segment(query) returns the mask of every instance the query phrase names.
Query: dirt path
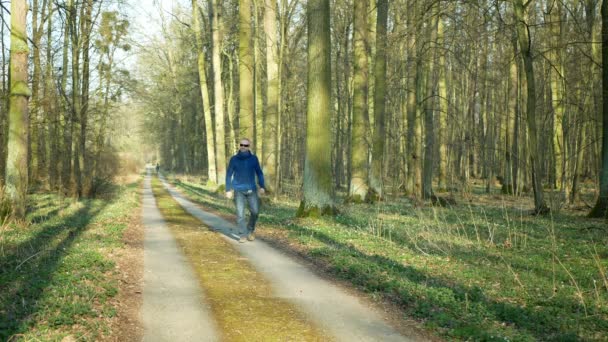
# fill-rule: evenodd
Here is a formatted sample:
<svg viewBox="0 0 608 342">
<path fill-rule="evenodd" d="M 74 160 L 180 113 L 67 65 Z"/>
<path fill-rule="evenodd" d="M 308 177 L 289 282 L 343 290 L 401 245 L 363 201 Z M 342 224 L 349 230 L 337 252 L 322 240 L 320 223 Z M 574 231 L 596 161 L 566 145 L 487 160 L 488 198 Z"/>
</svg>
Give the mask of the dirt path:
<svg viewBox="0 0 608 342">
<path fill-rule="evenodd" d="M 271 282 L 277 297 L 283 298 L 293 303 L 302 310 L 326 331 L 330 333 L 339 341 L 407 341 L 420 340 L 419 336 L 413 332 L 411 336 L 403 336 L 389 325 L 378 313 L 364 304 L 356 297 L 318 276 L 294 259 L 258 240 L 242 244 L 238 243 L 232 232 L 236 230 L 233 224 L 215 215 L 204 211 L 188 200 L 178 191 L 163 181 L 163 183 L 175 200 L 190 213 L 223 235 L 253 266 Z"/>
<path fill-rule="evenodd" d="M 144 179 L 143 207 L 142 211 L 143 223 L 145 227 L 144 250 L 143 322 L 144 326 L 144 341 L 217 341 L 216 330 L 193 272 L 166 226 L 158 209 L 150 187 L 150 174 Z"/>
</svg>

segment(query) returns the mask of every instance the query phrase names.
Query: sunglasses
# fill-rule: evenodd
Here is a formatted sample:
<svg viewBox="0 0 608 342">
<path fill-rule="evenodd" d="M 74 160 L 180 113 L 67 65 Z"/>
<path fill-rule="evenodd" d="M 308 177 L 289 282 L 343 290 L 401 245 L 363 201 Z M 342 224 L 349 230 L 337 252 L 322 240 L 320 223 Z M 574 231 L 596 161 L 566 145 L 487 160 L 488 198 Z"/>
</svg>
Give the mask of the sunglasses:
<svg viewBox="0 0 608 342">
<path fill-rule="evenodd" d="M 240 147 L 248 147 L 251 145 L 247 144 L 240 144 Z"/>
</svg>

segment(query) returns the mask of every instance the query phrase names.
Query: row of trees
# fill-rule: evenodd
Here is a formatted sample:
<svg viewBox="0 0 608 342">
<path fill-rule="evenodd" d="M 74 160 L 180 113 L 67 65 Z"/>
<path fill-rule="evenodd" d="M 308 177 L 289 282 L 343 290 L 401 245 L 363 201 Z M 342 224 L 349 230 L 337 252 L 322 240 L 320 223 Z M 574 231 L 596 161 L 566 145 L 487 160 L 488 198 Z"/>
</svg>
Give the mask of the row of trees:
<svg viewBox="0 0 608 342">
<path fill-rule="evenodd" d="M 345 188 L 351 201 L 372 201 L 398 191 L 424 198 L 434 198 L 434 192 L 468 187 L 470 178 L 483 179 L 489 192 L 498 178 L 505 194 L 533 193 L 536 213 L 547 212 L 546 189 L 563 197 L 562 202 L 576 203 L 584 182 L 608 184 L 606 176 L 600 177 L 602 146 L 602 65 L 600 4 L 597 0 L 577 1 L 537 0 L 487 1 L 421 1 L 407 0 L 349 1 L 247 0 L 194 2 L 189 9 L 184 8 L 168 23 L 161 38 L 142 57 L 143 75 L 140 96 L 148 106 L 150 131 L 156 136 L 164 166 L 182 172 L 205 172 L 212 183 L 223 184 L 227 156 L 231 155 L 238 137 L 251 137 L 275 192 L 291 184 L 304 184 L 305 207 L 331 208 L 334 188 Z M 597 213 L 605 214 L 608 191 L 601 192 Z"/>
<path fill-rule="evenodd" d="M 33 0 L 30 7 L 25 0 L 15 0 L 11 2 L 10 21 L 10 59 L 5 55 L 6 47 L 2 38 L 2 87 L 0 91 L 0 177 L 7 196 L 13 204 L 14 215 L 24 217 L 26 206 L 26 194 L 29 188 L 42 187 L 77 197 L 94 195 L 100 183 L 115 170 L 109 164 L 113 148 L 108 141 L 112 128 L 110 117 L 124 86 L 128 81 L 128 73 L 118 69 L 115 59 L 118 50 L 129 50 L 129 45 L 125 43 L 129 23 L 119 12 L 110 10 L 113 4 L 102 1 L 84 0 L 51 1 L 47 0 Z M 7 13 L 3 9 L 1 20 L 6 23 Z M 4 38 L 5 25 L 1 25 L 0 34 Z M 31 22 L 26 21 L 28 11 L 31 11 Z"/>
</svg>

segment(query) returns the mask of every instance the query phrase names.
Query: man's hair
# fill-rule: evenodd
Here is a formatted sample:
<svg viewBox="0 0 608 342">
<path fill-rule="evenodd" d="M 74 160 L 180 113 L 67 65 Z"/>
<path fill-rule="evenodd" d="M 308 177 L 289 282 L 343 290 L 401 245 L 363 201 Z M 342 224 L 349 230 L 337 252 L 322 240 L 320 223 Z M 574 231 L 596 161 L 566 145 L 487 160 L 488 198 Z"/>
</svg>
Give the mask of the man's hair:
<svg viewBox="0 0 608 342">
<path fill-rule="evenodd" d="M 241 138 L 239 141 L 239 142 L 245 140 L 247 140 L 251 145 L 251 140 L 248 138 Z"/>
</svg>

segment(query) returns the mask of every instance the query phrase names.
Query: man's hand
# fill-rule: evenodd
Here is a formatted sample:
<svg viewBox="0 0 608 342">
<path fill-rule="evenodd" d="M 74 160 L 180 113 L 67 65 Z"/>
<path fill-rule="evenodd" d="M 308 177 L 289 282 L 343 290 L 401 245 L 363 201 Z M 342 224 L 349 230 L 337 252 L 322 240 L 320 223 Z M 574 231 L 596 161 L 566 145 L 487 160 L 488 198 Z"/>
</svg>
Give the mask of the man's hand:
<svg viewBox="0 0 608 342">
<path fill-rule="evenodd" d="M 265 189 L 264 188 L 260 188 L 258 192 L 259 192 L 260 195 L 264 195 L 265 193 Z"/>
<path fill-rule="evenodd" d="M 233 191 L 227 191 L 225 194 L 226 198 L 231 199 L 233 198 L 233 193 L 234 195 Z"/>
</svg>

